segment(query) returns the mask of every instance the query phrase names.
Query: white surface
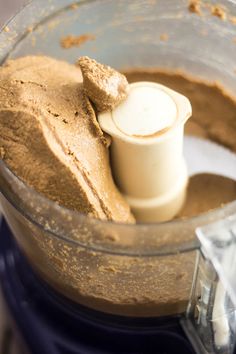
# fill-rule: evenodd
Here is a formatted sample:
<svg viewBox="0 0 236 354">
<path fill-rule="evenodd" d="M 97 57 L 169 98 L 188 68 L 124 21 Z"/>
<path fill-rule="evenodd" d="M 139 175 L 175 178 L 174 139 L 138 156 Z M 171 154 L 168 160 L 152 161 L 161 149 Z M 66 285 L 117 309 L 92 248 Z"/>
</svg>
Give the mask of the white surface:
<svg viewBox="0 0 236 354">
<path fill-rule="evenodd" d="M 112 113 L 112 117 L 115 124 L 118 129 L 125 134 L 129 135 L 144 136 L 152 135 L 159 132 L 164 129 L 172 126 L 176 120 L 177 114 L 177 108 L 174 101 L 166 92 L 159 88 L 153 83 L 146 82 L 141 82 L 130 85 L 130 91 L 127 99 L 116 108 Z"/>
<path fill-rule="evenodd" d="M 122 108 L 118 107 L 112 112 L 101 113 L 98 117 L 101 128 L 112 136 L 111 153 L 111 162 L 113 174 L 117 184 L 120 190 L 129 203 L 134 214 L 139 222 L 157 222 L 169 220 L 175 216 L 183 205 L 187 181 L 187 172 L 185 162 L 183 158 L 183 128 L 184 124 L 191 114 L 191 105 L 187 98 L 164 86 L 154 83 L 141 82 L 130 85 L 130 93 L 134 87 L 144 88 L 139 93 L 146 92 L 144 96 L 140 95 L 134 95 L 131 99 L 131 104 L 123 104 Z M 165 102 L 159 104 L 159 108 L 168 109 L 163 112 L 157 111 L 156 98 L 165 97 Z M 172 126 L 168 129 L 156 135 L 144 135 L 155 132 L 171 122 Z M 149 110 L 144 110 L 145 102 L 141 102 L 142 99 L 155 107 L 150 107 L 151 115 Z M 147 87 L 152 89 L 151 97 L 147 99 Z M 140 136 L 126 135 L 138 131 Z M 170 101 L 170 110 L 165 106 Z M 168 117 L 164 118 L 167 111 Z M 162 93 L 160 97 L 159 93 L 161 89 Z M 156 111 L 156 123 L 154 115 Z M 152 91 L 156 89 L 156 94 Z M 123 111 L 123 117 L 120 116 Z M 135 124 L 139 122 L 138 127 Z"/>
<path fill-rule="evenodd" d="M 184 155 L 187 162 L 188 170 L 190 175 L 202 173 L 210 173 L 219 175 L 227 177 L 236 180 L 236 154 L 233 153 L 228 149 L 219 145 L 219 144 L 201 138 L 190 136 L 185 136 L 184 141 Z"/>
</svg>

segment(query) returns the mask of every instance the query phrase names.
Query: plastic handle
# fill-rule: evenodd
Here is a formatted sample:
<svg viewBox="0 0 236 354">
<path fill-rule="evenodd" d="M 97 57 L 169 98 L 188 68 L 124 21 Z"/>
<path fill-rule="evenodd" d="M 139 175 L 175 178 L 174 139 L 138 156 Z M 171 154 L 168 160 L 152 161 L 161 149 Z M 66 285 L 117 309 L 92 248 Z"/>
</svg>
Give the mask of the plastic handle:
<svg viewBox="0 0 236 354">
<path fill-rule="evenodd" d="M 197 259 L 191 294 L 186 316 L 182 321 L 182 325 L 194 347 L 197 353 L 218 354 L 230 354 L 234 352 L 236 333 L 236 233 L 236 214 L 220 221 L 197 229 L 196 233 L 200 243 L 200 250 Z"/>
<path fill-rule="evenodd" d="M 235 307 L 236 307 L 236 215 L 233 216 L 213 224 L 211 224 L 196 230 L 198 238 L 201 244 L 201 248 L 204 255 L 212 264 L 217 273 L 219 278 L 222 283 Z"/>
</svg>

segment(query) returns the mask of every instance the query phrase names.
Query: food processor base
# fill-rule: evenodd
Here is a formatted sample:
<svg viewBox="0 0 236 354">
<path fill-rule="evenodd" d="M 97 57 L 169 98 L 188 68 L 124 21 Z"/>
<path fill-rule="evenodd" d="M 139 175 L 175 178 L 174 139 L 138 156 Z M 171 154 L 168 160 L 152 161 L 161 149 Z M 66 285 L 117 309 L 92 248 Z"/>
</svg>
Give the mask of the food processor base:
<svg viewBox="0 0 236 354">
<path fill-rule="evenodd" d="M 190 354 L 194 352 L 180 326 L 178 317 L 156 318 L 145 319 L 120 317 L 101 313 L 83 307 L 64 298 L 53 290 L 36 275 L 19 249 L 15 242 L 6 222 L 2 219 L 0 231 L 0 277 L 1 289 L 4 305 L 4 312 L 7 312 L 9 325 L 5 330 L 5 336 L 0 344 L 0 352 L 6 354 L 20 353 L 45 354 L 70 354 L 83 353 L 87 354 L 106 353 L 173 353 L 177 351 L 182 354 Z M 15 352 L 9 338 L 16 340 L 18 344 L 14 344 Z"/>
</svg>

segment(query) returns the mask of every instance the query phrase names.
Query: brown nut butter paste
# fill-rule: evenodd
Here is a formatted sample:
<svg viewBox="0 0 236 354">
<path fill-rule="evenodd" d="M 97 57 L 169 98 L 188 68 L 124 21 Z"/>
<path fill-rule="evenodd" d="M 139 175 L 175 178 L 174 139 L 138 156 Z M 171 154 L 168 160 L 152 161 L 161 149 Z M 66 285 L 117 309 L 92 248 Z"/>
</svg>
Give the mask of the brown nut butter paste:
<svg viewBox="0 0 236 354">
<path fill-rule="evenodd" d="M 82 76 L 79 69 L 69 64 L 45 57 L 19 59 L 8 63 L 5 67 L 0 69 L 0 148 L 1 156 L 15 173 L 27 183 L 51 199 L 70 208 L 82 211 L 102 219 L 123 220 L 132 221 L 132 217 L 126 204 L 114 186 L 111 176 L 106 145 L 101 131 L 97 125 L 92 107 L 82 88 Z M 49 283 L 66 296 L 84 305 L 101 311 L 129 316 L 159 316 L 180 313 L 185 311 L 190 292 L 195 261 L 195 252 L 181 253 L 160 257 L 151 256 L 143 257 L 105 253 L 82 247 L 54 237 L 27 221 L 21 223 L 22 235 L 27 235 L 27 255 L 36 269 Z M 214 140 L 236 152 L 236 101 L 224 92 L 222 88 L 214 84 L 208 84 L 175 72 L 166 72 L 158 70 L 139 69 L 125 72 L 129 82 L 138 81 L 157 81 L 187 96 L 191 101 L 193 108 L 193 116 L 187 125 L 185 132 Z M 198 175 L 190 180 L 188 197 L 181 215 L 187 217 L 218 207 L 236 198 L 235 182 L 221 177 L 209 175 Z M 132 231 L 129 235 L 112 233 L 114 224 L 106 224 L 107 238 L 114 250 L 124 242 L 133 242 Z M 155 246 L 166 245 L 166 241 L 174 243 L 176 238 L 166 235 L 159 239 L 154 234 Z M 97 236 L 106 238 L 105 232 L 101 231 Z M 81 151 L 86 151 L 86 155 L 81 155 Z"/>
<path fill-rule="evenodd" d="M 73 209 L 97 218 L 122 222 L 134 222 L 128 205 L 119 192 L 114 184 L 110 170 L 108 148 L 104 143 L 105 138 L 97 122 L 93 108 L 83 89 L 82 77 L 80 69 L 70 64 L 47 57 L 25 57 L 10 61 L 0 68 L 0 147 L 4 154 L 4 161 L 16 175 L 30 186 L 50 199 L 68 208 Z"/>
<path fill-rule="evenodd" d="M 78 62 L 82 72 L 83 78 L 83 82 L 84 90 L 86 94 L 91 100 L 95 105 L 99 112 L 111 110 L 120 104 L 127 96 L 129 88 L 128 82 L 125 76 L 108 66 L 99 63 L 94 60 L 87 57 L 81 57 Z"/>
</svg>

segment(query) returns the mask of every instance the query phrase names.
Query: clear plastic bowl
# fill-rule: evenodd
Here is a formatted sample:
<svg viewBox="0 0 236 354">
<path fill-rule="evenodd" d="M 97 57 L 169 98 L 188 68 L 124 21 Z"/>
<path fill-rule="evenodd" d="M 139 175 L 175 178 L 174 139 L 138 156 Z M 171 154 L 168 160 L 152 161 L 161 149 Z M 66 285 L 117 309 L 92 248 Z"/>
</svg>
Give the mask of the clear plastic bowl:
<svg viewBox="0 0 236 354">
<path fill-rule="evenodd" d="M 0 160 L 0 180 L 2 209 L 17 241 L 34 268 L 49 284 L 67 297 L 88 307 L 110 313 L 128 316 L 160 316 L 181 313 L 186 309 L 191 287 L 197 244 L 195 233 L 196 227 L 215 221 L 236 213 L 236 202 L 231 203 L 220 209 L 192 218 L 159 224 L 127 225 L 99 221 L 61 207 L 40 195 L 21 181 Z M 87 55 L 120 69 L 140 67 L 160 67 L 168 69 L 181 69 L 190 74 L 212 81 L 220 81 L 229 91 L 234 92 L 236 88 L 235 61 L 235 45 L 232 41 L 236 35 L 236 27 L 231 21 L 225 21 L 207 14 L 200 16 L 189 12 L 186 0 L 131 1 L 124 0 L 78 1 L 77 7 L 68 0 L 37 0 L 32 2 L 19 12 L 8 24 L 9 31 L 0 32 L 0 60 L 33 54 L 43 54 L 66 60 L 72 63 L 81 55 Z M 94 40 L 85 42 L 80 48 L 63 49 L 60 45 L 61 37 L 69 34 L 80 35 L 86 33 L 96 36 Z M 236 16 L 236 5 L 231 1 L 221 1 L 222 5 L 226 5 L 231 16 Z M 160 36 L 166 32 L 172 40 L 160 41 Z"/>
</svg>

